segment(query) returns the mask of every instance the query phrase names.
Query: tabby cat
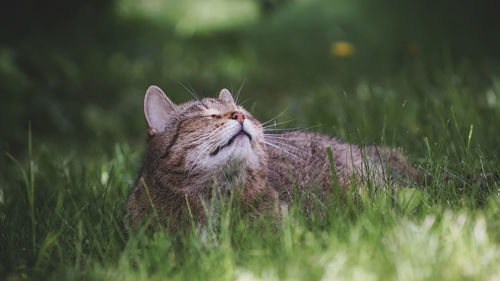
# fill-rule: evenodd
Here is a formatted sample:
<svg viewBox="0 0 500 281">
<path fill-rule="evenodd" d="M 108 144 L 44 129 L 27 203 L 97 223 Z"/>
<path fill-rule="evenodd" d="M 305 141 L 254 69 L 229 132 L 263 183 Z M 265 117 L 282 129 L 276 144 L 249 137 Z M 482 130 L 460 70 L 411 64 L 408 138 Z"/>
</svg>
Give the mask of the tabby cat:
<svg viewBox="0 0 500 281">
<path fill-rule="evenodd" d="M 127 208 L 127 218 L 129 225 L 134 225 L 147 215 L 155 212 L 162 223 L 168 223 L 175 228 L 185 226 L 191 217 L 201 225 L 205 219 L 207 210 L 217 206 L 209 206 L 214 188 L 227 193 L 239 191 L 241 207 L 253 217 L 269 214 L 279 215 L 281 206 L 289 204 L 297 197 L 313 192 L 315 200 L 329 200 L 335 186 L 342 192 L 358 183 L 370 181 L 376 186 L 392 188 L 407 179 L 416 180 L 417 172 L 408 163 L 401 152 L 395 149 L 377 146 L 359 147 L 322 134 L 302 131 L 294 131 L 277 134 L 265 134 L 263 125 L 242 107 L 236 104 L 228 89 L 222 89 L 218 98 L 206 98 L 176 105 L 157 86 L 150 86 L 145 95 L 144 110 L 148 128 L 147 145 L 143 168 L 129 198 Z M 329 163 L 334 163 L 334 174 Z M 331 148 L 331 154 L 327 154 L 327 147 Z"/>
</svg>

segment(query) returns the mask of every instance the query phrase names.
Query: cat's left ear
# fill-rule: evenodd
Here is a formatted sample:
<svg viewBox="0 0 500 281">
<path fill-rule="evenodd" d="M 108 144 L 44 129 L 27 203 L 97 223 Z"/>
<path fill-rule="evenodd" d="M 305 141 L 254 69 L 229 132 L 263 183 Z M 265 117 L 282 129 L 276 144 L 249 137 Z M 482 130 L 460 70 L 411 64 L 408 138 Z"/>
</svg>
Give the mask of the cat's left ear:
<svg viewBox="0 0 500 281">
<path fill-rule="evenodd" d="M 228 89 L 227 91 L 225 88 L 220 91 L 219 98 L 220 99 L 228 103 L 235 103 L 233 98 L 231 94 Z"/>
<path fill-rule="evenodd" d="M 171 101 L 159 87 L 152 85 L 147 90 L 145 95 L 144 104 L 144 109 L 145 115 L 148 125 L 148 130 L 150 135 L 161 133 L 166 129 L 169 116 L 176 108 L 175 104 Z"/>
</svg>

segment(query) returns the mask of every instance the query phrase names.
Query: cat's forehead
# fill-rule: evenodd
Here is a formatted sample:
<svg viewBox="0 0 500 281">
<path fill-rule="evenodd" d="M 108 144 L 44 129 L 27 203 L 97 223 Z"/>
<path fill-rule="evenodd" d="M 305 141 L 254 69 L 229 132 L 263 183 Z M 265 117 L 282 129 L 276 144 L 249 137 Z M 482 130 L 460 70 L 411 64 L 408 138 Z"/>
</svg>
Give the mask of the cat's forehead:
<svg viewBox="0 0 500 281">
<path fill-rule="evenodd" d="M 239 108 L 233 103 L 228 103 L 220 99 L 212 98 L 205 98 L 199 101 L 202 107 L 208 111 L 215 111 L 221 113 L 237 110 Z"/>
</svg>

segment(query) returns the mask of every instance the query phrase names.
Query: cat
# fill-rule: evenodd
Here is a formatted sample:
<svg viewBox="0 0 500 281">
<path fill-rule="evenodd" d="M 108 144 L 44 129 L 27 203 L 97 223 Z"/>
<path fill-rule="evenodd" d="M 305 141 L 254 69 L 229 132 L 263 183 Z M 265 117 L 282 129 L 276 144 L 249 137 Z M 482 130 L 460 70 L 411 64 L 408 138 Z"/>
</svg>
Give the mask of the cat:
<svg viewBox="0 0 500 281">
<path fill-rule="evenodd" d="M 424 175 L 411 166 L 399 149 L 379 146 L 359 147 L 319 133 L 300 131 L 293 131 L 276 134 L 265 134 L 263 125 L 242 107 L 236 104 L 230 92 L 226 89 L 221 90 L 218 98 L 205 98 L 177 105 L 172 102 L 158 86 L 150 86 L 145 94 L 144 109 L 148 130 L 146 151 L 142 170 L 128 200 L 127 209 L 127 219 L 129 226 L 133 226 L 153 212 L 162 224 L 168 224 L 174 229 L 182 228 L 194 220 L 200 227 L 206 219 L 208 210 L 217 206 L 209 206 L 214 188 L 229 194 L 238 192 L 242 210 L 252 217 L 266 215 L 279 216 L 281 207 L 289 205 L 296 197 L 313 193 L 315 200 L 326 201 L 333 194 L 335 186 L 342 192 L 359 183 L 371 181 L 375 187 L 390 188 L 420 179 Z M 329 163 L 334 163 L 334 174 Z M 326 153 L 329 146 L 331 154 Z"/>
</svg>

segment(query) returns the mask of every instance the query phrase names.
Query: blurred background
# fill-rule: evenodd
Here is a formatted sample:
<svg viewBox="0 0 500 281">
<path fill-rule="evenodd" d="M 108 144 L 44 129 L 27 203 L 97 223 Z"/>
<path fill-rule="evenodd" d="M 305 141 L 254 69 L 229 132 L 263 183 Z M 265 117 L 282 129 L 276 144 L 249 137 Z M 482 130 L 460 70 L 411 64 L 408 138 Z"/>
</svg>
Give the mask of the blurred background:
<svg viewBox="0 0 500 281">
<path fill-rule="evenodd" d="M 34 143 L 56 147 L 62 151 L 106 151 L 116 143 L 143 144 L 145 129 L 142 104 L 145 89 L 152 84 L 159 85 L 177 104 L 191 99 L 190 90 L 201 96 L 215 96 L 224 86 L 235 92 L 241 91 L 240 101 L 263 122 L 285 110 L 282 120 L 292 119 L 290 127 L 322 126 L 318 130 L 351 140 L 378 143 L 382 134 L 387 134 L 415 151 L 421 149 L 423 136 L 438 136 L 442 131 L 442 120 L 428 112 L 429 105 L 455 115 L 460 131 L 467 131 L 472 122 L 499 121 L 499 92 L 500 22 L 498 1 L 436 0 L 432 1 L 390 0 L 369 1 L 365 0 L 170 0 L 115 0 L 37 1 L 20 0 L 4 3 L 0 11 L 0 94 L 0 150 L 21 157 L 28 149 L 28 128 L 30 123 Z M 493 125 L 475 131 L 491 148 L 500 142 Z M 469 111 L 469 99 L 482 108 Z M 441 125 L 433 126 L 433 121 L 439 121 Z"/>
</svg>

